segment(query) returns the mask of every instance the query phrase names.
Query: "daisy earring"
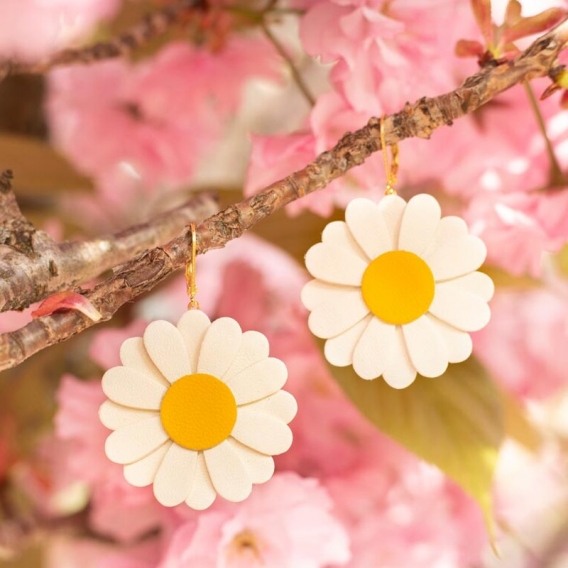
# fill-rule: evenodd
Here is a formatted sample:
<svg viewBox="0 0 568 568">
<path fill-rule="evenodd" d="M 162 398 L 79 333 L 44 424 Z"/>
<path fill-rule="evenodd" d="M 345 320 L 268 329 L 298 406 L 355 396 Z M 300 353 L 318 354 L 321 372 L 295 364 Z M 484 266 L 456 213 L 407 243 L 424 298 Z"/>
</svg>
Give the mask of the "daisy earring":
<svg viewBox="0 0 568 568">
<path fill-rule="evenodd" d="M 113 432 L 106 439 L 105 451 L 110 460 L 124 466 L 124 476 L 129 483 L 138 487 L 153 485 L 154 495 L 161 504 L 169 507 L 184 503 L 196 510 L 207 509 L 218 495 L 234 503 L 249 497 L 253 485 L 267 482 L 274 473 L 274 456 L 287 451 L 292 443 L 292 434 L 288 424 L 296 414 L 297 406 L 294 397 L 282 389 L 287 379 L 287 368 L 281 360 L 269 357 L 269 344 L 265 336 L 257 331 L 243 332 L 234 318 L 222 317 L 212 322 L 198 307 L 196 281 L 197 233 L 191 224 L 191 258 L 186 269 L 189 299 L 188 309 L 176 326 L 166 321 L 154 321 L 148 325 L 142 337 L 129 338 L 121 345 L 120 354 L 122 365 L 108 370 L 102 378 L 103 391 L 109 399 L 102 404 L 99 413 L 102 423 Z"/>
<path fill-rule="evenodd" d="M 340 367 L 353 365 L 354 371 L 363 379 L 383 378 L 390 386 L 401 389 L 410 386 L 418 373 L 426 377 L 438 377 L 445 372 L 449 363 L 461 363 L 472 354 L 472 341 L 469 333 L 483 328 L 491 318 L 488 303 L 494 293 L 494 285 L 489 276 L 477 270 L 486 258 L 486 247 L 479 238 L 470 234 L 464 220 L 455 216 L 442 217 L 439 202 L 431 195 L 419 194 L 406 201 L 397 195 L 394 189 L 398 164 L 398 148 L 394 147 L 390 166 L 385 142 L 384 123 L 381 119 L 381 140 L 387 175 L 386 195 L 378 204 L 368 199 L 355 199 L 347 205 L 344 221 L 333 221 L 322 232 L 322 241 L 308 249 L 305 260 L 307 269 L 314 278 L 302 290 L 302 302 L 310 312 L 308 323 L 313 334 L 325 340 L 324 355 L 331 364 Z"/>
</svg>

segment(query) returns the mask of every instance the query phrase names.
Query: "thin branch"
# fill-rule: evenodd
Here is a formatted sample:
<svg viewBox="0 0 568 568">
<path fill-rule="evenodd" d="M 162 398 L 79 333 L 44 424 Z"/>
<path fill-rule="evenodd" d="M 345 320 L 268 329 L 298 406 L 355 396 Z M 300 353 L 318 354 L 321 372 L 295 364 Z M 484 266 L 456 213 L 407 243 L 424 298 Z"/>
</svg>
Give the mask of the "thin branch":
<svg viewBox="0 0 568 568">
<path fill-rule="evenodd" d="M 145 16 L 140 23 L 111 40 L 84 47 L 59 51 L 43 61 L 30 63 L 13 61 L 0 61 L 0 81 L 9 75 L 20 74 L 42 74 L 58 66 L 76 64 L 88 64 L 103 60 L 127 55 L 157 37 L 163 34 L 173 26 L 183 21 L 186 16 L 198 11 L 206 10 L 206 0 L 181 0 L 176 4 L 164 7 Z"/>
<path fill-rule="evenodd" d="M 547 76 L 568 39 L 567 21 L 538 39 L 526 50 L 510 61 L 486 67 L 470 78 L 458 89 L 434 98 L 422 98 L 413 104 L 407 104 L 403 110 L 385 118 L 386 142 L 389 146 L 411 137 L 429 138 L 434 130 L 476 110 L 502 92 L 516 85 L 535 78 Z M 295 200 L 324 187 L 381 149 L 379 118 L 371 118 L 366 126 L 357 131 L 344 135 L 334 148 L 322 154 L 304 168 L 277 182 L 246 200 L 231 206 L 203 222 L 197 229 L 198 247 L 200 253 L 225 246 L 229 241 L 240 236 L 258 222 Z M 189 230 L 164 246 L 147 251 L 122 267 L 120 271 L 85 294 L 103 316 L 102 321 L 109 320 L 122 305 L 151 290 L 174 271 L 184 266 L 191 246 Z M 92 321 L 78 312 L 63 312 L 39 318 L 17 331 L 0 335 L 0 369 L 14 367 L 35 353 L 51 345 L 61 342 L 94 325 Z"/>
</svg>

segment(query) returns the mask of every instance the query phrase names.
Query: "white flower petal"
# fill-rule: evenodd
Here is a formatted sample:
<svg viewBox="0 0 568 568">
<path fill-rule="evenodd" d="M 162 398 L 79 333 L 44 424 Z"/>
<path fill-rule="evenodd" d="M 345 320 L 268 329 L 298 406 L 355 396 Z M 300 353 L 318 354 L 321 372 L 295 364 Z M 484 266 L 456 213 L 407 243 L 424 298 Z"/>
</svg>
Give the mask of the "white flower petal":
<svg viewBox="0 0 568 568">
<path fill-rule="evenodd" d="M 385 382 L 394 388 L 401 389 L 405 388 L 414 382 L 416 375 L 416 370 L 409 357 L 401 326 L 396 326 L 395 331 L 394 338 L 389 355 L 383 376 Z"/>
<path fill-rule="evenodd" d="M 250 448 L 262 453 L 269 455 L 278 455 L 284 453 L 290 448 L 292 441 L 292 433 L 289 427 L 282 421 L 268 414 L 257 412 L 249 407 L 238 407 L 237 412 L 237 419 L 232 431 L 231 436 Z"/>
<path fill-rule="evenodd" d="M 227 317 L 223 317 L 214 321 L 207 330 L 203 339 L 199 356 L 197 368 L 197 372 L 209 374 L 220 379 L 225 374 L 232 362 L 240 347 L 242 339 L 242 331 L 239 325 L 234 319 Z"/>
<path fill-rule="evenodd" d="M 143 339 L 140 337 L 133 337 L 124 341 L 120 349 L 120 359 L 123 366 L 131 368 L 154 379 L 164 386 L 169 387 L 169 383 L 151 360 L 145 348 Z"/>
<path fill-rule="evenodd" d="M 162 426 L 160 416 L 156 415 L 148 419 L 131 424 L 113 432 L 107 438 L 105 446 L 105 451 L 108 458 L 115 463 L 124 464 L 128 464 L 144 458 L 163 444 L 169 439 L 167 434 Z"/>
<path fill-rule="evenodd" d="M 235 375 L 264 359 L 268 358 L 269 352 L 269 343 L 267 338 L 261 333 L 257 331 L 248 331 L 243 333 L 241 344 L 229 368 L 223 376 L 223 380 L 227 382 Z"/>
<path fill-rule="evenodd" d="M 437 282 L 444 280 L 453 279 L 478 269 L 484 262 L 486 255 L 486 248 L 484 243 L 478 237 L 471 235 L 467 235 L 447 242 L 434 251 L 427 257 L 423 257 L 430 267 Z"/>
<path fill-rule="evenodd" d="M 490 309 L 486 302 L 478 295 L 462 289 L 453 284 L 454 280 L 449 282 L 436 284 L 435 296 L 429 309 L 429 312 L 444 322 L 462 331 L 477 331 L 486 326 L 490 318 Z"/>
<path fill-rule="evenodd" d="M 278 392 L 261 400 L 246 405 L 246 407 L 256 411 L 272 415 L 281 420 L 287 424 L 292 421 L 296 415 L 298 408 L 297 402 L 293 395 L 286 391 L 280 390 Z"/>
<path fill-rule="evenodd" d="M 446 242 L 464 237 L 468 235 L 468 226 L 462 218 L 455 216 L 448 216 L 442 218 L 439 223 L 434 234 L 434 238 L 429 245 L 423 252 L 421 256 L 426 258 L 435 252 L 439 248 L 445 244 Z"/>
<path fill-rule="evenodd" d="M 385 252 L 392 250 L 393 246 L 384 218 L 376 203 L 368 199 L 358 198 L 351 201 L 348 205 L 345 211 L 345 219 L 351 233 L 356 241 L 367 256 L 369 260 L 373 260 Z"/>
<path fill-rule="evenodd" d="M 368 258 L 363 251 L 354 238 L 347 225 L 344 221 L 334 221 L 326 225 L 322 233 L 322 242 L 333 247 L 339 247 L 346 248 L 355 255 L 365 262 L 368 262 Z"/>
<path fill-rule="evenodd" d="M 173 442 L 168 441 L 144 458 L 131 464 L 125 465 L 123 470 L 126 481 L 136 487 L 145 487 L 153 483 L 159 467 L 163 459 Z"/>
<path fill-rule="evenodd" d="M 149 377 L 127 367 L 115 367 L 108 370 L 104 375 L 102 381 L 102 387 L 106 396 L 114 402 L 126 406 L 142 409 L 159 410 L 162 399 L 166 391 L 166 387 Z"/>
<path fill-rule="evenodd" d="M 306 267 L 312 276 L 326 282 L 351 286 L 360 286 L 363 274 L 368 264 L 345 248 L 339 247 L 335 247 L 322 243 L 318 243 L 309 249 L 305 257 Z"/>
<path fill-rule="evenodd" d="M 275 468 L 274 459 L 270 456 L 257 452 L 245 446 L 232 438 L 228 438 L 227 442 L 238 455 L 244 466 L 252 483 L 260 484 L 266 482 L 273 476 Z"/>
<path fill-rule="evenodd" d="M 388 230 L 394 250 L 398 248 L 399 235 L 402 218 L 406 205 L 405 200 L 396 195 L 389 195 L 382 198 L 378 205 L 378 207 L 382 214 Z"/>
<path fill-rule="evenodd" d="M 157 411 L 153 410 L 145 410 L 122 406 L 115 403 L 110 400 L 106 400 L 99 409 L 99 418 L 102 424 L 108 429 L 115 430 L 155 415 Z"/>
<path fill-rule="evenodd" d="M 466 332 L 461 331 L 427 314 L 428 319 L 434 324 L 436 328 L 443 337 L 448 349 L 448 359 L 449 363 L 459 363 L 465 361 L 471 355 L 473 346 L 471 336 Z"/>
<path fill-rule="evenodd" d="M 441 375 L 446 371 L 448 364 L 448 348 L 443 338 L 430 320 L 426 316 L 422 316 L 409 324 L 402 326 L 403 334 L 405 339 L 409 357 L 417 372 L 426 377 L 436 377 Z"/>
<path fill-rule="evenodd" d="M 353 289 L 353 290 L 338 292 L 333 295 L 331 299 L 315 307 L 311 313 L 308 320 L 308 325 L 311 332 L 318 337 L 326 339 L 336 336 L 346 331 L 369 314 L 370 311 L 361 294 L 361 289 Z"/>
<path fill-rule="evenodd" d="M 488 302 L 493 296 L 495 288 L 493 281 L 487 274 L 477 271 L 475 271 L 460 277 L 444 282 L 444 286 L 446 284 L 458 287 L 463 290 L 476 294 L 486 302 Z"/>
<path fill-rule="evenodd" d="M 159 468 L 154 480 L 153 488 L 154 494 L 159 503 L 167 507 L 172 507 L 180 504 L 186 500 L 191 490 L 194 480 L 198 453 L 194 451 L 181 447 L 173 443 L 168 450 Z"/>
<path fill-rule="evenodd" d="M 195 476 L 194 482 L 189 495 L 185 502 L 190 507 L 196 510 L 202 510 L 206 509 L 215 501 L 216 493 L 215 489 L 212 484 L 207 468 L 203 452 L 199 452 L 196 465 Z"/>
<path fill-rule="evenodd" d="M 385 323 L 374 317 L 370 321 L 355 348 L 353 355 L 353 367 L 356 373 L 363 379 L 374 379 L 380 376 L 384 371 L 388 357 L 390 347 L 394 340 L 394 326 Z"/>
<path fill-rule="evenodd" d="M 188 354 L 182 337 L 175 325 L 163 320 L 158 320 L 150 323 L 145 330 L 143 338 L 145 347 L 148 354 L 156 366 L 168 381 L 172 383 L 184 376 L 191 374 L 191 367 Z"/>
<path fill-rule="evenodd" d="M 302 289 L 301 294 L 301 300 L 306 309 L 312 311 L 321 304 L 329 302 L 341 298 L 343 293 L 353 292 L 357 291 L 361 294 L 361 287 L 347 286 L 332 284 L 315 279 L 306 283 Z"/>
<path fill-rule="evenodd" d="M 206 331 L 211 324 L 209 317 L 205 313 L 200 310 L 192 309 L 184 313 L 178 322 L 177 327 L 184 341 L 190 362 L 191 370 L 192 374 L 196 372 L 200 349 Z"/>
<path fill-rule="evenodd" d="M 285 365 L 281 360 L 274 358 L 267 358 L 249 367 L 240 373 L 232 377 L 227 383 L 235 398 L 237 405 L 243 405 L 264 398 L 277 392 L 286 382 L 288 375 L 287 369 Z"/>
<path fill-rule="evenodd" d="M 369 322 L 374 316 L 370 313 L 362 320 L 346 331 L 333 338 L 329 339 L 325 342 L 324 353 L 327 360 L 333 365 L 340 367 L 344 367 L 352 364 L 354 351 L 357 344 Z"/>
<path fill-rule="evenodd" d="M 228 501 L 237 502 L 242 501 L 248 497 L 252 490 L 252 482 L 249 476 L 248 472 L 238 454 L 231 446 L 226 439 L 224 442 L 204 452 L 205 460 L 208 472 L 212 483 L 217 493 Z"/>
<path fill-rule="evenodd" d="M 441 211 L 440 206 L 436 199 L 430 195 L 426 194 L 419 194 L 410 199 L 404 211 L 401 223 L 398 246 L 398 249 L 412 252 L 419 255 L 426 249 L 434 237 L 435 232 L 441 217 Z"/>
</svg>

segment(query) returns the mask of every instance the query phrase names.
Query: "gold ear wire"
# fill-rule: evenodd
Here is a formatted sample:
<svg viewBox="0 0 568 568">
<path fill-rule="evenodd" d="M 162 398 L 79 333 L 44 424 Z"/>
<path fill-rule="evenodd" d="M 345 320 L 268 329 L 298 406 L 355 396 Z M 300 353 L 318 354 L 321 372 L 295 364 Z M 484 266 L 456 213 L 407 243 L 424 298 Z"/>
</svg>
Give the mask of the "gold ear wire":
<svg viewBox="0 0 568 568">
<path fill-rule="evenodd" d="M 383 157 L 386 176 L 386 182 L 385 195 L 396 195 L 397 193 L 394 187 L 396 183 L 399 164 L 399 149 L 398 144 L 391 145 L 391 159 L 389 162 L 389 158 L 386 144 L 385 135 L 384 117 L 380 117 L 380 137 Z"/>
<path fill-rule="evenodd" d="M 191 255 L 189 260 L 186 265 L 185 275 L 187 286 L 187 293 L 190 299 L 188 306 L 188 309 L 200 309 L 199 302 L 195 299 L 198 291 L 196 284 L 196 268 L 197 246 L 197 240 L 195 223 L 190 223 L 191 245 Z"/>
</svg>

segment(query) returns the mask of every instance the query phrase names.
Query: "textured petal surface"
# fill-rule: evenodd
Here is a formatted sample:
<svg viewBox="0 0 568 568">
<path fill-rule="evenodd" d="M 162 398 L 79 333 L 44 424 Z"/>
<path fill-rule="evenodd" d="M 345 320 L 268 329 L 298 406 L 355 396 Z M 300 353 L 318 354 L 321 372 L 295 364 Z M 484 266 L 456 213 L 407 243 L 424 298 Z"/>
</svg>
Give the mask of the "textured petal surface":
<svg viewBox="0 0 568 568">
<path fill-rule="evenodd" d="M 360 286 L 363 274 L 368 264 L 345 248 L 335 247 L 322 243 L 318 243 L 310 248 L 307 253 L 305 259 L 307 269 L 313 277 L 331 283 L 353 286 Z"/>
<path fill-rule="evenodd" d="M 293 395 L 286 391 L 279 390 L 278 392 L 261 400 L 252 403 L 246 406 L 246 407 L 258 412 L 261 412 L 272 415 L 281 420 L 287 424 L 292 421 L 296 415 L 298 408 L 296 400 Z"/>
<path fill-rule="evenodd" d="M 355 348 L 353 355 L 353 367 L 355 371 L 361 378 L 369 380 L 379 377 L 384 371 L 388 357 L 394 338 L 394 326 L 385 323 L 374 317 L 373 317 L 368 324 Z"/>
<path fill-rule="evenodd" d="M 410 199 L 404 211 L 401 223 L 398 246 L 399 250 L 406 250 L 419 255 L 426 249 L 434 237 L 434 234 L 441 218 L 441 211 L 440 206 L 436 199 L 430 195 L 426 194 L 419 194 Z"/>
<path fill-rule="evenodd" d="M 267 358 L 249 367 L 237 375 L 233 376 L 227 383 L 231 390 L 235 398 L 237 405 L 246 404 L 263 398 L 273 394 L 283 387 L 288 377 L 287 368 L 281 360 L 274 358 Z"/>
<path fill-rule="evenodd" d="M 206 373 L 218 378 L 222 378 L 231 364 L 240 347 L 242 339 L 242 332 L 240 326 L 234 319 L 227 317 L 223 317 L 216 320 L 210 325 L 205 334 L 201 347 L 197 368 L 198 373 Z"/>
<path fill-rule="evenodd" d="M 324 353 L 327 360 L 333 365 L 340 367 L 351 365 L 353 362 L 353 355 L 357 344 L 373 315 L 369 314 L 365 318 L 343 333 L 326 341 L 324 349 Z"/>
<path fill-rule="evenodd" d="M 199 353 L 205 333 L 211 324 L 209 317 L 205 313 L 200 310 L 191 309 L 184 313 L 178 322 L 177 327 L 184 341 L 186 349 L 189 359 L 192 373 L 196 373 Z"/>
<path fill-rule="evenodd" d="M 196 510 L 203 510 L 209 507 L 215 500 L 217 494 L 212 484 L 206 464 L 203 452 L 199 452 L 196 464 L 195 475 L 194 482 L 189 495 L 185 502 L 190 507 Z"/>
<path fill-rule="evenodd" d="M 237 502 L 242 501 L 248 497 L 252 490 L 252 482 L 246 469 L 238 454 L 226 440 L 217 446 L 204 452 L 207 468 L 212 484 L 219 495 L 230 501 Z"/>
<path fill-rule="evenodd" d="M 447 281 L 447 284 L 458 287 L 463 290 L 477 295 L 487 302 L 492 299 L 495 289 L 494 283 L 491 278 L 486 274 L 478 271 L 475 271 L 460 277 Z"/>
<path fill-rule="evenodd" d="M 385 382 L 394 388 L 400 389 L 408 387 L 416 378 L 416 370 L 410 359 L 401 327 L 396 327 L 393 341 L 383 376 Z"/>
<path fill-rule="evenodd" d="M 261 333 L 257 331 L 248 331 L 242 334 L 241 344 L 229 368 L 224 375 L 223 379 L 227 382 L 234 376 L 244 370 L 268 357 L 269 353 L 269 343 L 266 337 Z"/>
<path fill-rule="evenodd" d="M 389 233 L 394 250 L 398 249 L 398 245 L 400 229 L 403 214 L 406 207 L 406 201 L 397 195 L 387 195 L 379 202 L 378 207 L 382 214 Z"/>
<path fill-rule="evenodd" d="M 168 441 L 146 457 L 133 463 L 124 466 L 124 477 L 130 484 L 136 487 L 144 487 L 152 484 L 165 455 L 173 442 Z"/>
<path fill-rule="evenodd" d="M 124 341 L 120 349 L 120 359 L 123 365 L 134 369 L 154 379 L 164 386 L 168 387 L 169 383 L 154 364 L 150 358 L 145 348 L 143 338 L 139 337 L 133 337 Z"/>
<path fill-rule="evenodd" d="M 289 427 L 282 421 L 268 414 L 257 412 L 249 407 L 239 407 L 237 413 L 237 420 L 231 434 L 235 439 L 250 448 L 267 455 L 278 455 L 283 453 L 290 448 L 292 441 L 292 433 Z"/>
<path fill-rule="evenodd" d="M 109 429 L 114 430 L 145 419 L 157 413 L 155 410 L 145 410 L 132 408 L 119 405 L 107 399 L 101 406 L 99 410 L 99 417 L 103 425 Z"/>
<path fill-rule="evenodd" d="M 186 375 L 191 374 L 191 367 L 188 354 L 183 339 L 176 326 L 167 321 L 159 320 L 150 323 L 144 333 L 144 345 L 150 357 L 165 378 L 171 383 Z"/>
<path fill-rule="evenodd" d="M 274 459 L 270 456 L 257 452 L 247 447 L 235 440 L 230 438 L 226 441 L 238 455 L 243 464 L 252 483 L 260 484 L 269 480 L 274 473 L 275 468 Z"/>
<path fill-rule="evenodd" d="M 490 310 L 488 305 L 479 295 L 466 291 L 455 285 L 451 282 L 437 284 L 434 299 L 429 309 L 429 312 L 444 322 L 462 331 L 476 331 L 482 329 L 489 322 L 490 316 Z"/>
<path fill-rule="evenodd" d="M 149 377 L 129 368 L 123 367 L 114 367 L 105 373 L 102 380 L 102 387 L 104 392 L 107 397 L 116 403 L 126 406 L 130 406 L 136 408 L 158 410 L 160 407 L 161 401 L 166 391 L 166 387 Z"/>
<path fill-rule="evenodd" d="M 310 315 L 308 321 L 308 325 L 311 332 L 318 337 L 326 339 L 336 336 L 346 331 L 369 314 L 369 309 L 362 296 L 360 289 L 339 291 L 335 294 L 333 294 L 331 299 L 317 306 Z"/>
<path fill-rule="evenodd" d="M 484 243 L 478 238 L 471 235 L 467 235 L 447 242 L 443 245 L 432 252 L 429 256 L 425 258 L 433 273 L 436 281 L 446 280 L 456 278 L 478 269 L 484 262 L 486 255 L 486 248 Z"/>
<path fill-rule="evenodd" d="M 191 490 L 195 477 L 195 473 L 198 453 L 194 451 L 183 448 L 173 443 L 168 450 L 159 468 L 155 478 L 153 488 L 155 496 L 159 503 L 167 507 L 172 507 L 178 505 L 186 500 Z"/>
<path fill-rule="evenodd" d="M 373 260 L 380 255 L 392 249 L 392 243 L 384 218 L 377 205 L 373 201 L 363 198 L 359 198 L 351 201 L 348 205 L 345 212 L 345 219 L 351 233 L 358 244 L 365 253 L 369 260 Z"/>
<path fill-rule="evenodd" d="M 342 294 L 357 291 L 361 294 L 361 290 L 360 286 L 347 286 L 332 284 L 318 280 L 311 280 L 303 286 L 301 293 L 301 300 L 303 304 L 308 310 L 313 311 L 318 305 L 330 302 L 342 297 Z"/>
<path fill-rule="evenodd" d="M 347 225 L 344 221 L 334 221 L 328 224 L 327 224 L 322 233 L 322 242 L 330 246 L 346 248 L 353 254 L 365 262 L 368 262 L 368 258 L 354 238 Z"/>
<path fill-rule="evenodd" d="M 427 315 L 443 338 L 446 343 L 448 350 L 448 359 L 449 363 L 459 363 L 465 361 L 471 355 L 473 346 L 471 336 L 467 333 L 459 330 L 429 315 Z"/>
<path fill-rule="evenodd" d="M 168 440 L 168 434 L 164 431 L 159 415 L 131 424 L 113 432 L 109 436 L 106 441 L 105 448 L 107 457 L 113 462 L 123 464 L 128 464 L 144 458 Z"/>
<path fill-rule="evenodd" d="M 438 377 L 446 371 L 448 364 L 448 349 L 443 337 L 440 334 L 434 325 L 425 315 L 402 327 L 409 357 L 417 372 L 426 377 Z"/>
</svg>

